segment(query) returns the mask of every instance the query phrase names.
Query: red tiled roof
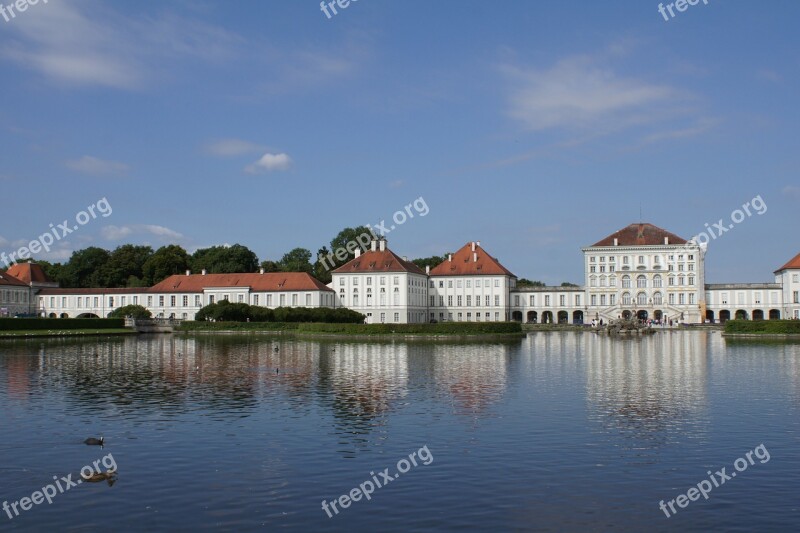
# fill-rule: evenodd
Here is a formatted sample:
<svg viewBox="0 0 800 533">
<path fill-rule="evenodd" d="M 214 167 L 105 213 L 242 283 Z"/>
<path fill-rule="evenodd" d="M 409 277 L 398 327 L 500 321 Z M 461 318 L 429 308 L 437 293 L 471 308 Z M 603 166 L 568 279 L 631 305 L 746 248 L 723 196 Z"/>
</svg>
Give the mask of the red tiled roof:
<svg viewBox="0 0 800 533">
<path fill-rule="evenodd" d="M 792 259 L 783 266 L 774 272 L 778 272 L 789 269 L 800 269 L 800 253 Z"/>
<path fill-rule="evenodd" d="M 276 272 L 272 273 L 246 273 L 175 275 L 169 277 L 154 286 L 142 291 L 152 293 L 168 293 L 172 292 L 191 293 L 203 292 L 204 288 L 213 288 L 234 287 L 249 288 L 253 291 L 264 292 L 295 291 L 333 291 L 331 289 L 307 273 L 290 272 Z"/>
<path fill-rule="evenodd" d="M 28 285 L 22 281 L 11 275 L 6 272 L 0 271 L 0 285 L 13 286 L 22 286 L 27 287 Z"/>
<path fill-rule="evenodd" d="M 408 272 L 418 274 L 425 275 L 425 272 L 412 262 L 402 259 L 389 249 L 382 250 L 367 251 L 338 268 L 333 271 L 341 274 L 358 273 L 383 272 L 387 273 L 392 272 Z"/>
<path fill-rule="evenodd" d="M 517 277 L 499 263 L 496 259 L 489 255 L 479 244 L 475 243 L 475 254 L 477 254 L 477 262 L 472 249 L 472 243 L 469 242 L 456 252 L 452 254 L 452 260 L 446 260 L 429 271 L 431 276 L 452 276 L 475 275 L 505 275 Z"/>
<path fill-rule="evenodd" d="M 39 264 L 30 262 L 24 263 L 17 263 L 11 266 L 8 270 L 9 274 L 28 284 L 32 282 L 45 283 L 50 283 L 51 281 L 45 274 L 42 268 Z"/>
<path fill-rule="evenodd" d="M 53 296 L 62 295 L 81 295 L 85 294 L 96 295 L 134 294 L 141 294 L 147 292 L 147 288 L 142 287 L 140 288 L 43 288 L 39 290 L 38 294 L 44 296 L 49 295 Z"/>
<path fill-rule="evenodd" d="M 618 241 L 618 246 L 647 246 L 664 245 L 664 238 L 668 238 L 669 245 L 686 244 L 686 240 L 674 234 L 663 229 L 648 223 L 634 223 L 612 234 L 592 245 L 594 247 L 613 246 L 615 237 Z"/>
</svg>

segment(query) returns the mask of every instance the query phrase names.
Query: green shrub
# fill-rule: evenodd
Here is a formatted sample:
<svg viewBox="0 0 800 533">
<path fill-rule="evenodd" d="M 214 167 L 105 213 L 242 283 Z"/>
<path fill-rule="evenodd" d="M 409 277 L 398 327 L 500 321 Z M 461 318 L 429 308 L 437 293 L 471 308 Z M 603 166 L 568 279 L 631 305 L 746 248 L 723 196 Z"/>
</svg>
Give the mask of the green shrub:
<svg viewBox="0 0 800 533">
<path fill-rule="evenodd" d="M 448 335 L 508 334 L 521 333 L 522 329 L 520 324 L 516 322 L 443 322 L 445 323 L 423 324 L 339 324 L 309 323 L 300 324 L 298 331 L 303 332 L 353 334 L 370 335 L 393 334 Z"/>
<path fill-rule="evenodd" d="M 264 322 L 228 322 L 220 321 L 216 322 L 202 321 L 183 321 L 180 325 L 176 327 L 176 331 L 275 331 L 296 330 L 300 323 Z"/>
<path fill-rule="evenodd" d="M 800 321 L 796 320 L 761 320 L 757 321 L 737 320 L 732 320 L 725 323 L 725 333 L 742 333 L 785 334 L 800 334 Z"/>
<path fill-rule="evenodd" d="M 135 319 L 148 319 L 152 318 L 152 313 L 146 308 L 140 305 L 126 305 L 128 306 L 121 307 L 114 310 L 109 314 L 109 318 L 125 318 L 130 316 Z"/>
<path fill-rule="evenodd" d="M 85 319 L 77 318 L 62 319 L 54 318 L 0 318 L 0 330 L 62 330 L 85 329 L 115 329 L 124 328 L 124 319 L 112 318 Z"/>
<path fill-rule="evenodd" d="M 355 323 L 362 324 L 365 318 L 362 314 L 345 308 L 333 309 L 327 308 L 279 307 L 274 310 L 259 306 L 253 306 L 243 303 L 233 303 L 223 300 L 223 301 L 205 306 L 195 316 L 195 321 L 254 322 L 318 322 L 341 323 Z"/>
</svg>

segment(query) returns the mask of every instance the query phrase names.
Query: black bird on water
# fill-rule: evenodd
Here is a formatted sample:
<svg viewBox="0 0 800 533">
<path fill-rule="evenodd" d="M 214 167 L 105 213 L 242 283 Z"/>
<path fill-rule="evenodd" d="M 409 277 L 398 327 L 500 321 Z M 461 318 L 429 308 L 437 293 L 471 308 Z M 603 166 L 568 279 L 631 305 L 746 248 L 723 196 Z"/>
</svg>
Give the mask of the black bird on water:
<svg viewBox="0 0 800 533">
<path fill-rule="evenodd" d="M 88 438 L 83 442 L 87 445 L 96 445 L 103 446 L 104 444 L 104 437 L 100 437 L 99 439 L 95 438 Z"/>
<path fill-rule="evenodd" d="M 277 346 L 274 346 L 274 352 L 279 352 L 280 349 L 279 346 L 275 345 Z"/>
</svg>

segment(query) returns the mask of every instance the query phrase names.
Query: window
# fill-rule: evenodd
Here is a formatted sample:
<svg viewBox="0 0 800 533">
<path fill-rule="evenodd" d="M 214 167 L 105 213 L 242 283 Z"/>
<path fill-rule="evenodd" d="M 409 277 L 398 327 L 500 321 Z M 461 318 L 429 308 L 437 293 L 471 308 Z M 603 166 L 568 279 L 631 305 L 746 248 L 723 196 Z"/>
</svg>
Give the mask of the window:
<svg viewBox="0 0 800 533">
<path fill-rule="evenodd" d="M 623 259 L 623 264 L 626 265 L 629 263 L 629 259 L 628 256 L 624 256 Z"/>
<path fill-rule="evenodd" d="M 685 305 L 685 293 L 680 293 L 679 296 L 679 305 Z"/>
<path fill-rule="evenodd" d="M 579 307 L 581 304 L 581 296 L 578 294 L 576 294 L 575 297 L 575 306 Z"/>
<path fill-rule="evenodd" d="M 535 295 L 530 295 L 529 298 L 529 305 L 532 307 L 536 306 L 535 305 Z"/>
<path fill-rule="evenodd" d="M 133 305 L 138 305 L 139 301 L 138 303 L 138 296 L 133 296 Z"/>
<path fill-rule="evenodd" d="M 182 305 L 183 307 L 187 307 L 188 305 L 188 295 L 184 295 L 182 298 Z M 257 306 L 258 297 L 256 294 L 256 304 Z"/>
<path fill-rule="evenodd" d="M 444 306 L 444 297 L 442 296 L 438 296 L 439 306 Z"/>
<path fill-rule="evenodd" d="M 490 306 L 490 295 L 485 295 L 485 306 Z"/>
<path fill-rule="evenodd" d="M 345 286 L 345 278 L 343 277 L 339 277 L 340 281 L 339 285 L 341 286 Z"/>
<path fill-rule="evenodd" d="M 78 297 L 77 300 L 77 307 L 80 308 L 82 307 L 82 297 Z"/>
<path fill-rule="evenodd" d="M 728 303 L 728 293 L 722 293 L 721 296 L 721 302 L 723 305 L 727 305 Z"/>
<path fill-rule="evenodd" d="M 310 306 L 311 304 L 311 294 L 306 294 L 305 297 L 305 303 L 306 307 Z M 357 293 L 355 297 L 357 301 L 357 297 L 358 299 Z"/>
<path fill-rule="evenodd" d="M 495 287 L 499 287 L 499 279 L 495 279 L 494 281 L 494 285 Z"/>
<path fill-rule="evenodd" d="M 399 313 L 395 312 L 394 315 L 394 322 L 397 323 L 399 322 Z"/>
<path fill-rule="evenodd" d="M 612 287 L 616 287 L 617 285 L 617 280 L 616 276 L 611 276 L 609 279 L 609 286 Z"/>
<path fill-rule="evenodd" d="M 393 295 L 393 305 L 398 306 L 396 305 L 400 305 L 400 299 L 399 288 L 394 288 Z"/>
<path fill-rule="evenodd" d="M 645 257 L 643 256 L 639 256 L 638 259 L 638 263 L 640 264 L 644 264 L 645 262 Z"/>
<path fill-rule="evenodd" d="M 393 285 L 399 285 L 399 276 L 394 276 L 393 279 Z"/>
<path fill-rule="evenodd" d="M 564 295 L 559 295 L 559 306 L 564 307 L 566 304 L 566 296 Z"/>
<path fill-rule="evenodd" d="M 66 297 L 62 297 L 61 303 L 61 307 L 64 308 L 68 307 L 67 306 L 67 299 Z M 112 296 L 110 299 L 110 307 L 113 307 L 113 302 L 114 300 Z"/>
<path fill-rule="evenodd" d="M 683 264 L 679 264 L 678 267 L 678 271 L 680 272 L 684 271 L 684 266 Z"/>
<path fill-rule="evenodd" d="M 800 275 L 796 274 L 793 274 L 792 277 L 792 281 L 793 283 L 797 283 L 800 282 Z"/>
<path fill-rule="evenodd" d="M 366 285 L 368 286 L 372 285 L 372 277 L 370 276 L 369 275 L 366 279 Z"/>
<path fill-rule="evenodd" d="M 592 263 L 596 261 L 596 259 L 593 255 L 591 258 L 590 256 L 590 262 L 592 262 Z"/>
<path fill-rule="evenodd" d="M 630 288 L 631 286 L 631 281 L 630 276 L 626 275 L 622 277 L 622 287 L 625 288 Z"/>
<path fill-rule="evenodd" d="M 381 323 L 385 323 L 385 314 L 383 311 L 380 315 L 380 321 Z"/>
<path fill-rule="evenodd" d="M 592 306 L 596 306 L 597 304 L 597 295 L 592 294 L 590 298 L 591 304 Z"/>
<path fill-rule="evenodd" d="M 646 293 L 640 291 L 637 295 L 637 305 L 638 305 L 642 306 L 647 305 L 647 297 Z"/>
<path fill-rule="evenodd" d="M 545 307 L 549 307 L 550 305 L 550 295 L 545 295 Z"/>
<path fill-rule="evenodd" d="M 284 294 L 280 294 L 279 299 L 279 303 L 281 307 L 285 307 L 286 305 L 286 295 Z"/>
<path fill-rule="evenodd" d="M 596 272 L 596 268 L 593 264 L 591 267 L 590 265 L 590 273 L 594 273 Z"/>
<path fill-rule="evenodd" d="M 688 285 L 693 286 L 695 283 L 695 279 L 693 276 L 689 276 L 688 279 Z"/>
<path fill-rule="evenodd" d="M 662 295 L 660 292 L 656 292 L 653 296 L 653 301 L 654 305 L 662 305 L 663 301 L 662 300 Z"/>
<path fill-rule="evenodd" d="M 639 275 L 641 276 L 637 276 L 637 288 L 646 288 L 647 286 L 647 280 L 645 276 L 643 275 Z"/>
<path fill-rule="evenodd" d="M 244 296 L 243 294 L 239 294 L 237 300 L 238 303 L 244 303 Z"/>
<path fill-rule="evenodd" d="M 441 280 L 440 280 L 438 285 L 439 287 L 440 288 L 444 288 L 444 282 Z"/>
<path fill-rule="evenodd" d="M 463 320 L 463 314 L 460 312 L 457 313 L 457 318 L 459 322 Z"/>
<path fill-rule="evenodd" d="M 793 291 L 793 303 L 798 304 L 796 303 L 800 303 L 800 291 Z"/>
<path fill-rule="evenodd" d="M 597 279 L 595 276 L 591 276 L 590 279 L 590 287 L 596 287 L 597 285 Z"/>
<path fill-rule="evenodd" d="M 471 288 L 471 280 L 466 280 L 466 288 Z"/>
<path fill-rule="evenodd" d="M 108 306 L 111 308 L 115 307 L 114 306 L 114 297 L 109 297 L 108 302 Z M 66 298 L 63 298 L 62 296 L 62 307 L 66 307 Z"/>
<path fill-rule="evenodd" d="M 472 320 L 472 314 L 471 312 L 467 312 L 467 320 L 468 322 Z"/>
<path fill-rule="evenodd" d="M 600 282 L 600 287 L 605 287 L 606 285 L 607 280 L 605 276 L 601 276 L 599 280 Z"/>
<path fill-rule="evenodd" d="M 606 304 L 607 296 L 604 294 L 600 296 L 600 305 L 602 306 L 606 306 Z"/>
<path fill-rule="evenodd" d="M 386 283 L 386 278 L 385 276 L 381 276 L 379 280 L 380 285 L 385 285 Z"/>
<path fill-rule="evenodd" d="M 694 305 L 695 303 L 695 294 L 693 293 L 689 293 L 689 303 L 690 305 Z"/>
<path fill-rule="evenodd" d="M 159 298 L 159 306 L 162 307 L 164 306 L 165 302 L 165 297 L 162 295 L 160 295 Z"/>
<path fill-rule="evenodd" d="M 615 305 L 615 295 L 613 294 L 612 293 L 609 297 L 609 302 L 611 306 Z"/>
<path fill-rule="evenodd" d="M 675 284 L 675 278 L 672 276 L 671 275 L 668 279 L 668 286 L 674 286 Z"/>
<path fill-rule="evenodd" d="M 355 286 L 358 286 L 359 284 L 359 278 L 355 276 L 354 276 L 352 280 L 352 284 Z"/>
<path fill-rule="evenodd" d="M 457 306 L 462 306 L 462 296 L 460 295 L 458 296 L 457 297 Z"/>
<path fill-rule="evenodd" d="M 655 275 L 653 279 L 653 287 L 656 288 L 661 288 L 662 286 L 662 279 L 661 275 Z"/>
<path fill-rule="evenodd" d="M 695 264 L 692 263 L 688 264 L 688 271 L 694 271 L 694 265 Z"/>
<path fill-rule="evenodd" d="M 496 307 L 500 306 L 500 299 L 499 295 L 495 295 L 494 298 L 494 306 Z"/>
<path fill-rule="evenodd" d="M 515 307 L 519 307 L 520 303 L 520 299 L 519 295 L 515 295 L 514 298 L 514 305 Z"/>
<path fill-rule="evenodd" d="M 127 297 L 123 296 L 121 298 L 121 306 L 124 307 L 126 306 L 126 298 Z"/>
<path fill-rule="evenodd" d="M 462 280 L 458 279 L 460 280 L 457 280 L 457 288 L 462 288 Z"/>
<path fill-rule="evenodd" d="M 453 288 L 453 282 L 452 280 L 448 280 L 448 288 Z"/>
<path fill-rule="evenodd" d="M 630 293 L 626 292 L 622 294 L 622 305 L 630 305 L 631 303 L 631 297 Z"/>
<path fill-rule="evenodd" d="M 452 296 L 448 296 L 447 298 L 448 306 L 452 307 L 453 303 L 453 298 Z"/>
<path fill-rule="evenodd" d="M 599 262 L 605 262 L 605 256 L 601 256 L 599 260 L 601 261 Z"/>
</svg>

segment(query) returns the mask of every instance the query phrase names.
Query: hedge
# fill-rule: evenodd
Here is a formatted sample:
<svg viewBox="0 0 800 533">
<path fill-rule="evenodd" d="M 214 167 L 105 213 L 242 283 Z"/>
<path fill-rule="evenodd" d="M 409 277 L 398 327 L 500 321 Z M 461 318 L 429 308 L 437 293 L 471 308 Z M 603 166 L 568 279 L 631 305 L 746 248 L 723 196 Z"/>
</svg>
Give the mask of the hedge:
<svg viewBox="0 0 800 533">
<path fill-rule="evenodd" d="M 281 307 L 273 309 L 242 303 L 232 303 L 225 300 L 206 306 L 199 310 L 195 317 L 198 322 L 208 320 L 230 322 L 318 322 L 341 323 L 363 323 L 365 316 L 352 310 L 344 308 L 333 309 L 329 308 Z"/>
<path fill-rule="evenodd" d="M 757 321 L 739 320 L 732 320 L 725 323 L 725 333 L 780 334 L 800 334 L 800 320 L 761 320 Z"/>
<path fill-rule="evenodd" d="M 369 335 L 393 334 L 448 335 L 508 334 L 522 333 L 521 325 L 516 322 L 445 322 L 430 324 L 337 324 L 313 323 L 304 323 L 299 325 L 298 332 Z"/>
<path fill-rule="evenodd" d="M 300 323 L 268 322 L 245 322 L 223 321 L 212 322 L 208 321 L 184 321 L 174 329 L 178 331 L 273 331 L 296 330 Z"/>
<path fill-rule="evenodd" d="M 0 330 L 10 331 L 33 330 L 64 330 L 87 329 L 116 329 L 125 328 L 124 319 L 104 319 L 100 318 L 94 319 L 86 318 L 88 319 L 73 318 L 69 319 L 47 318 L 2 318 L 0 321 Z"/>
</svg>

